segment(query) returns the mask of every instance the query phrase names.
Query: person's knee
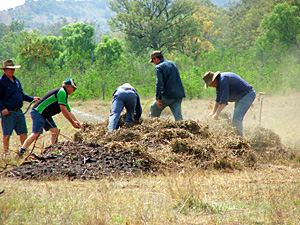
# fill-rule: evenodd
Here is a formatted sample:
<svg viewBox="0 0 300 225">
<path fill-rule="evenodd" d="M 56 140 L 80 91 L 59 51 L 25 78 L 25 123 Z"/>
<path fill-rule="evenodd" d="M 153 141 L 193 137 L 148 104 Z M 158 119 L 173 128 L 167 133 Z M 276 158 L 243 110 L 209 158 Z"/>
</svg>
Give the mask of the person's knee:
<svg viewBox="0 0 300 225">
<path fill-rule="evenodd" d="M 30 138 L 35 139 L 39 137 L 40 135 L 40 133 L 32 133 L 30 136 Z"/>
<path fill-rule="evenodd" d="M 151 104 L 150 107 L 150 112 L 154 110 L 155 105 L 153 104 Z"/>
<path fill-rule="evenodd" d="M 150 108 L 149 117 L 159 117 L 162 111 L 162 109 L 159 109 L 156 104 L 157 103 L 155 103 L 151 105 Z"/>
</svg>

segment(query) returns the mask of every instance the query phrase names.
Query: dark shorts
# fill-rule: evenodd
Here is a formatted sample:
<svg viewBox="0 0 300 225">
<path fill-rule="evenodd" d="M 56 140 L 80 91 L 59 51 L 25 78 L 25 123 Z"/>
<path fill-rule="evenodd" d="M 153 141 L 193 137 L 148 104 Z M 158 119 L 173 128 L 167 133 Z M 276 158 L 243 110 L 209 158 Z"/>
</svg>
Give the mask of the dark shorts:
<svg viewBox="0 0 300 225">
<path fill-rule="evenodd" d="M 2 124 L 3 135 L 12 135 L 14 129 L 18 135 L 23 134 L 27 134 L 28 132 L 27 128 L 26 123 L 25 117 L 22 111 L 22 110 L 18 112 L 10 111 L 10 113 L 6 115 L 5 116 L 1 115 L 2 121 L 1 120 Z"/>
<path fill-rule="evenodd" d="M 43 132 L 43 128 L 46 132 L 47 131 L 52 128 L 56 128 L 57 127 L 52 117 L 46 119 L 38 112 L 34 109 L 31 110 L 31 115 L 33 123 L 32 128 L 32 133 L 38 133 L 42 134 Z"/>
</svg>

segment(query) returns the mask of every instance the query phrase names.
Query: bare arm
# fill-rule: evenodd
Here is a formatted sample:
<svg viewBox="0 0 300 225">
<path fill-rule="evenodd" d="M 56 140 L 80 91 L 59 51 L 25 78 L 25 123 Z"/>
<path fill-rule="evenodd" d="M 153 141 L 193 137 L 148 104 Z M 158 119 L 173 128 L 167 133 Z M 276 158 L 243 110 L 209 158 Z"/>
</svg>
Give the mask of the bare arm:
<svg viewBox="0 0 300 225">
<path fill-rule="evenodd" d="M 70 117 L 74 120 L 72 121 L 78 122 L 80 124 L 79 120 L 77 119 L 75 115 L 71 112 L 69 112 Z"/>
<path fill-rule="evenodd" d="M 81 125 L 73 114 L 66 109 L 68 108 L 64 105 L 60 105 L 61 111 L 65 118 L 71 123 L 74 128 L 81 128 Z"/>
<path fill-rule="evenodd" d="M 215 119 L 218 119 L 219 115 L 223 109 L 228 105 L 224 104 L 220 104 L 217 102 L 215 102 L 215 104 L 214 108 L 212 112 L 209 116 L 211 116 Z"/>
<path fill-rule="evenodd" d="M 220 103 L 216 102 L 215 103 L 213 110 L 209 115 L 209 116 L 213 116 L 216 112 L 219 106 L 219 104 Z"/>
</svg>

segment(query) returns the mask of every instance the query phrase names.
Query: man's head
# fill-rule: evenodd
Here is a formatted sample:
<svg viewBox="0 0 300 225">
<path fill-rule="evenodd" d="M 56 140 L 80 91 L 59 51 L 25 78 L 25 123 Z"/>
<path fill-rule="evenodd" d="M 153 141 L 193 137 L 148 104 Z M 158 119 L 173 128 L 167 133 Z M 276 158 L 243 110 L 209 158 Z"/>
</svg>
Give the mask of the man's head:
<svg viewBox="0 0 300 225">
<path fill-rule="evenodd" d="M 205 82 L 205 89 L 212 84 L 217 77 L 220 73 L 220 71 L 218 71 L 214 73 L 210 71 L 208 71 L 202 78 Z"/>
<path fill-rule="evenodd" d="M 76 84 L 74 80 L 75 79 L 69 78 L 68 78 L 63 82 L 63 86 L 67 89 L 69 95 L 73 93 L 76 89 L 80 89 L 79 88 Z"/>
<path fill-rule="evenodd" d="M 13 60 L 6 60 L 5 62 L 4 60 L 4 64 L 2 68 L 0 68 L 1 69 L 17 69 L 22 67 L 19 65 L 15 65 L 13 62 Z"/>
<path fill-rule="evenodd" d="M 21 66 L 19 65 L 15 65 L 12 60 L 7 60 L 3 62 L 5 63 L 4 64 L 2 68 L 0 68 L 1 69 L 3 69 L 6 75 L 10 77 L 12 77 L 14 74 L 15 69 L 21 68 Z"/>
<path fill-rule="evenodd" d="M 121 86 L 126 87 L 131 87 L 133 86 L 129 83 L 125 83 Z"/>
<path fill-rule="evenodd" d="M 158 64 L 160 60 L 164 58 L 162 52 L 160 51 L 155 51 L 151 54 L 150 58 L 149 63 L 153 63 L 157 65 Z"/>
</svg>

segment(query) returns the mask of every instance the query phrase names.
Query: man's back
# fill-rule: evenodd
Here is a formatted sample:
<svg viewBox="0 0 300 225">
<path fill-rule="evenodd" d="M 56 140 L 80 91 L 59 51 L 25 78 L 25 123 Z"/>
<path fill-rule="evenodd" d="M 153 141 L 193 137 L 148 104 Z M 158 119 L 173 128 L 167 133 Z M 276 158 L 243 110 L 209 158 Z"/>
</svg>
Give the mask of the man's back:
<svg viewBox="0 0 300 225">
<path fill-rule="evenodd" d="M 185 94 L 177 65 L 174 62 L 163 59 L 162 59 L 159 64 L 155 67 L 156 77 L 157 75 L 157 80 L 156 93 L 157 97 L 161 95 L 165 97 L 165 98 L 172 99 L 184 98 Z"/>
</svg>

